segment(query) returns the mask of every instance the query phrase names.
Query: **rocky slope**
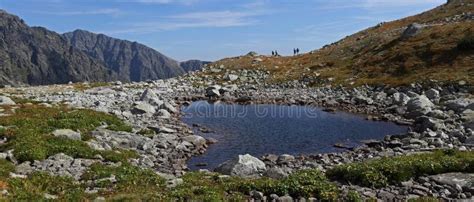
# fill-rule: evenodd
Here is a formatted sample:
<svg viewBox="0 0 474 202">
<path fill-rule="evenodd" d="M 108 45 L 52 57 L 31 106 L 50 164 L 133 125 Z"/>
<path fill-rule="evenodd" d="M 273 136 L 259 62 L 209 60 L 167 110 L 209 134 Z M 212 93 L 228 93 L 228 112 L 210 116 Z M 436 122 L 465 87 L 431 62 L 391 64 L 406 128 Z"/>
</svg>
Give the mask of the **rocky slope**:
<svg viewBox="0 0 474 202">
<path fill-rule="evenodd" d="M 118 77 L 121 81 L 135 81 L 152 80 L 175 77 L 181 75 L 185 72 L 178 63 L 178 62 L 158 52 L 153 49 L 139 43 L 116 39 L 102 34 L 96 34 L 82 30 L 77 30 L 75 31 L 63 34 L 64 38 L 74 47 L 85 52 L 90 56 L 104 63 L 106 67 L 117 73 Z"/>
<path fill-rule="evenodd" d="M 259 159 L 246 155 L 236 156 L 237 160 L 232 160 L 223 164 L 226 169 L 216 169 L 222 174 L 211 179 L 227 179 L 229 175 L 244 177 L 263 176 L 279 179 L 286 177 L 303 169 L 314 169 L 322 171 L 328 171 L 341 164 L 345 165 L 355 162 L 365 162 L 371 159 L 402 157 L 422 153 L 429 153 L 438 149 L 458 150 L 472 153 L 474 137 L 473 113 L 474 101 L 471 93 L 473 88 L 469 85 L 412 84 L 406 87 L 376 87 L 364 86 L 356 88 L 331 87 L 317 88 L 308 88 L 302 83 L 274 85 L 262 81 L 268 76 L 267 72 L 242 70 L 235 70 L 230 73 L 226 69 L 205 67 L 204 71 L 223 72 L 228 75 L 225 86 L 213 85 L 209 87 L 195 84 L 214 84 L 222 78 L 202 77 L 196 74 L 165 80 L 129 84 L 111 83 L 104 87 L 82 90 L 73 85 L 32 87 L 24 88 L 5 88 L 0 91 L 7 96 L 18 96 L 28 99 L 34 99 L 41 106 L 57 108 L 62 103 L 75 108 L 88 108 L 112 114 L 132 125 L 132 131 L 109 131 L 106 126 L 99 126 L 90 133 L 91 138 L 82 140 L 94 151 L 112 151 L 118 149 L 135 151 L 139 155 L 125 160 L 133 165 L 143 168 L 150 168 L 166 177 L 171 185 L 186 183 L 187 177 L 180 178 L 182 174 L 187 172 L 186 160 L 191 156 L 204 152 L 210 142 L 201 137 L 180 121 L 179 107 L 188 104 L 190 100 L 202 100 L 208 97 L 220 101 L 249 104 L 254 103 L 319 106 L 329 109 L 338 109 L 365 114 L 372 120 L 386 120 L 411 125 L 412 131 L 403 134 L 391 135 L 382 140 L 372 140 L 364 141 L 365 145 L 353 148 L 346 152 L 295 156 L 287 155 L 267 155 Z M 471 199 L 474 191 L 466 181 L 472 178 L 471 174 L 449 172 L 466 172 L 458 168 L 448 168 L 447 171 L 437 170 L 407 178 L 400 179 L 400 183 L 391 183 L 378 188 L 361 185 L 355 185 L 343 180 L 336 183 L 341 193 L 340 197 L 346 197 L 348 190 L 354 190 L 364 199 L 375 198 L 386 200 L 404 200 L 427 196 L 444 199 Z M 88 186 L 86 193 L 107 193 L 98 183 L 104 180 L 121 180 L 117 175 L 103 175 L 92 184 L 81 176 L 91 168 L 89 161 L 106 165 L 110 164 L 107 159 L 83 159 L 62 154 L 52 155 L 42 161 L 15 163 L 16 154 L 9 150 L 3 150 L 0 156 L 6 156 L 16 166 L 10 178 L 18 178 L 28 176 L 34 171 L 46 171 L 53 175 L 77 177 L 80 182 Z M 257 199 L 264 197 L 283 199 L 297 198 L 298 195 L 283 196 L 279 193 L 269 193 L 263 189 L 256 188 L 246 197 Z M 6 97 L 2 97 L 0 104 L 18 108 L 18 113 L 32 104 L 16 104 Z M 461 164 L 472 167 L 472 156 Z M 7 144 L 14 139 L 7 136 L 3 141 Z M 202 186 L 203 179 L 199 179 L 194 186 Z M 459 181 L 453 182 L 453 175 Z M 67 136 L 73 138 L 74 134 Z"/>
<path fill-rule="evenodd" d="M 416 81 L 433 79 L 441 81 L 472 81 L 474 71 L 473 67 L 474 61 L 472 45 L 474 29 L 474 0 L 458 0 L 451 1 L 432 10 L 413 16 L 391 22 L 382 23 L 354 34 L 334 43 L 309 53 L 293 57 L 277 57 L 249 55 L 221 60 L 212 65 L 216 67 L 223 65 L 229 69 L 263 69 L 271 72 L 273 76 L 268 79 L 276 82 L 298 80 L 316 85 L 335 84 L 354 85 L 382 83 L 396 85 L 404 85 Z"/>
<path fill-rule="evenodd" d="M 211 62 L 196 60 L 190 60 L 182 62 L 181 61 L 180 65 L 186 72 L 195 71 L 201 70 L 204 66 L 211 63 Z"/>
</svg>

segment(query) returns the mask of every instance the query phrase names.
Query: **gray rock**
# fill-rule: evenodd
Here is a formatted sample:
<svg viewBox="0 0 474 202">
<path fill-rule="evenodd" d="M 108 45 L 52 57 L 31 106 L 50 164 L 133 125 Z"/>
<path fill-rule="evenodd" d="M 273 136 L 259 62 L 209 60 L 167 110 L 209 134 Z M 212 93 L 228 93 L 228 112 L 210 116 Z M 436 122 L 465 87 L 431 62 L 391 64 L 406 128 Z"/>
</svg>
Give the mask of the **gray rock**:
<svg viewBox="0 0 474 202">
<path fill-rule="evenodd" d="M 150 104 L 141 102 L 142 103 L 138 103 L 136 106 L 135 105 L 131 111 L 133 114 L 154 114 L 156 111 L 155 107 L 154 107 L 151 105 Z"/>
<path fill-rule="evenodd" d="M 177 113 L 178 111 L 172 104 L 168 102 L 164 102 L 164 103 L 161 107 L 161 108 L 166 110 L 171 113 Z"/>
<path fill-rule="evenodd" d="M 194 135 L 190 135 L 192 136 L 187 136 L 182 138 L 183 140 L 191 143 L 197 147 L 199 148 L 200 147 L 204 146 L 206 143 L 206 139 L 200 136 Z"/>
<path fill-rule="evenodd" d="M 434 89 L 431 89 L 427 91 L 426 90 L 425 94 L 430 100 L 434 102 L 438 102 L 440 98 L 440 92 L 438 90 Z"/>
<path fill-rule="evenodd" d="M 423 27 L 423 25 L 416 23 L 412 23 L 414 24 L 410 24 L 405 30 L 402 35 L 402 38 L 409 38 L 414 36 L 420 32 L 420 31 Z"/>
<path fill-rule="evenodd" d="M 366 105 L 368 104 L 369 105 L 373 103 L 373 100 L 370 98 L 364 96 L 358 95 L 360 96 L 356 96 L 354 99 L 355 103 L 358 104 L 366 104 Z"/>
<path fill-rule="evenodd" d="M 220 165 L 215 170 L 215 171 L 226 175 L 237 176 L 245 178 L 257 178 L 261 176 L 265 172 L 266 168 L 265 163 L 258 159 L 248 154 L 244 155 L 240 155 L 231 160 L 227 161 Z"/>
<path fill-rule="evenodd" d="M 434 107 L 434 105 L 426 96 L 422 95 L 411 99 L 407 104 L 407 108 L 408 112 L 407 117 L 410 118 L 414 118 L 418 116 L 424 115 L 430 112 L 432 107 Z"/>
<path fill-rule="evenodd" d="M 272 167 L 268 169 L 267 169 L 265 173 L 264 172 L 264 176 L 275 179 L 282 179 L 288 177 L 289 173 L 283 170 L 282 168 L 278 167 Z"/>
<path fill-rule="evenodd" d="M 56 137 L 62 137 L 67 138 L 73 140 L 81 140 L 81 134 L 72 130 L 68 129 L 58 129 L 54 131 L 53 132 L 52 134 Z"/>
<path fill-rule="evenodd" d="M 442 174 L 430 176 L 429 177 L 430 179 L 442 185 L 448 185 L 452 187 L 461 186 L 459 187 L 467 188 L 471 187 L 471 189 L 474 185 L 474 174 L 470 173 L 446 173 Z"/>
<path fill-rule="evenodd" d="M 159 100 L 159 98 L 156 93 L 152 90 L 150 89 L 146 89 L 142 94 L 140 97 L 140 101 L 142 101 L 151 104 L 151 105 L 160 106 L 163 102 Z"/>
<path fill-rule="evenodd" d="M 287 195 L 285 196 L 280 197 L 276 200 L 279 202 L 293 202 L 294 201 L 292 197 Z"/>
<path fill-rule="evenodd" d="M 295 159 L 295 157 L 291 155 L 285 154 L 281 155 L 280 155 L 277 160 L 277 163 L 280 164 L 288 164 L 294 161 Z"/>
<path fill-rule="evenodd" d="M 415 124 L 416 127 L 415 128 L 417 132 L 423 132 L 427 130 L 428 129 L 432 129 L 430 130 L 436 131 L 445 127 L 443 123 L 439 120 L 425 116 L 421 116 L 416 119 Z"/>
<path fill-rule="evenodd" d="M 256 191 L 255 190 L 250 192 L 250 196 L 254 199 L 259 200 L 263 200 L 264 198 L 264 194 L 262 192 Z"/>
<path fill-rule="evenodd" d="M 0 105 L 13 105 L 17 104 L 10 98 L 5 96 L 0 96 Z"/>
<path fill-rule="evenodd" d="M 393 100 L 392 100 L 394 104 L 400 105 L 403 106 L 407 104 L 410 99 L 410 97 L 403 93 L 402 93 L 397 92 L 392 95 L 393 96 Z"/>
<path fill-rule="evenodd" d="M 238 76 L 233 74 L 228 74 L 230 75 L 227 75 L 226 79 L 229 81 L 234 81 L 238 79 L 239 77 Z"/>
<path fill-rule="evenodd" d="M 206 90 L 206 96 L 209 97 L 218 97 L 220 96 L 220 92 L 221 86 L 217 85 L 215 85 L 208 87 Z"/>
<path fill-rule="evenodd" d="M 462 98 L 460 99 L 448 101 L 445 104 L 446 108 L 454 111 L 459 113 L 463 111 L 474 102 L 474 101 L 469 99 Z"/>
<path fill-rule="evenodd" d="M 158 110 L 158 113 L 157 113 L 159 117 L 164 119 L 168 119 L 172 116 L 171 115 L 168 111 L 164 109 L 162 109 Z"/>
</svg>

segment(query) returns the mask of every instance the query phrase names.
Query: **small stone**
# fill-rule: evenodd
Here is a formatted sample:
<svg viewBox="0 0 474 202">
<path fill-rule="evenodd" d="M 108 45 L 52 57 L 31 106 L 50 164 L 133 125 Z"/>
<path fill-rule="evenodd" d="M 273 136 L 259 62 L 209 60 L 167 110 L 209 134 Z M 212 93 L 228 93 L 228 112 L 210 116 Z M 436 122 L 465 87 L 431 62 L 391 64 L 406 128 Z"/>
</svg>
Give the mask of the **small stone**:
<svg viewBox="0 0 474 202">
<path fill-rule="evenodd" d="M 58 196 L 49 194 L 47 193 L 45 193 L 44 196 L 44 198 L 49 200 L 53 200 L 58 198 Z"/>
</svg>

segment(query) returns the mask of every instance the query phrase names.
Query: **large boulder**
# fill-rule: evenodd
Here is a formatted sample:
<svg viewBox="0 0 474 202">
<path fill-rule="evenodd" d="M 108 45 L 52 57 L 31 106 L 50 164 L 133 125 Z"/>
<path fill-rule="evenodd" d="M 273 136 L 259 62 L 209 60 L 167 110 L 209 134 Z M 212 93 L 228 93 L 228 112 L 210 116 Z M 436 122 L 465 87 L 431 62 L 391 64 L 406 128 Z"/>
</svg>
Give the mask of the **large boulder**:
<svg viewBox="0 0 474 202">
<path fill-rule="evenodd" d="M 474 174 L 470 173 L 445 173 L 443 174 L 429 176 L 429 178 L 439 184 L 444 185 L 448 185 L 452 187 L 454 187 L 458 186 L 462 188 L 468 189 L 472 189 L 474 185 Z"/>
<path fill-rule="evenodd" d="M 226 80 L 230 81 L 234 81 L 238 79 L 239 77 L 237 75 L 233 74 L 230 74 L 226 76 Z"/>
<path fill-rule="evenodd" d="M 420 31 L 423 27 L 423 25 L 416 23 L 412 23 L 414 24 L 410 24 L 405 30 L 402 35 L 402 38 L 409 38 L 414 36 L 420 32 Z"/>
<path fill-rule="evenodd" d="M 185 141 L 189 142 L 196 146 L 198 148 L 203 147 L 206 143 L 206 139 L 200 136 L 195 135 L 192 135 L 184 137 L 183 136 L 182 140 Z"/>
<path fill-rule="evenodd" d="M 452 110 L 458 113 L 462 112 L 466 109 L 473 106 L 474 100 L 462 98 L 460 99 L 452 100 L 448 101 L 445 103 L 445 107 L 450 110 Z"/>
<path fill-rule="evenodd" d="M 208 87 L 206 90 L 206 96 L 209 97 L 218 97 L 222 94 L 220 92 L 221 86 L 217 85 L 215 85 Z"/>
<path fill-rule="evenodd" d="M 140 101 L 148 103 L 155 106 L 159 106 L 163 104 L 163 101 L 160 100 L 158 96 L 154 91 L 150 89 L 146 89 L 142 94 L 140 97 Z"/>
<path fill-rule="evenodd" d="M 422 117 L 418 117 L 415 122 L 415 128 L 417 132 L 423 132 L 427 130 L 428 129 L 435 131 L 442 129 L 445 127 L 441 120 L 425 116 L 420 116 Z"/>
<path fill-rule="evenodd" d="M 257 178 L 261 176 L 266 170 L 265 163 L 258 159 L 248 154 L 244 155 L 240 155 L 230 160 L 225 162 L 215 169 L 215 171 L 224 174 L 233 176 L 237 176 L 245 178 Z"/>
<path fill-rule="evenodd" d="M 429 113 L 434 105 L 425 95 L 421 95 L 413 98 L 408 101 L 407 106 L 407 118 L 415 118 L 426 114 Z"/>
<path fill-rule="evenodd" d="M 156 111 L 155 107 L 147 103 L 141 102 L 134 106 L 132 110 L 130 111 L 134 114 L 154 114 Z"/>
<path fill-rule="evenodd" d="M 402 93 L 397 92 L 392 95 L 393 96 L 393 100 L 392 98 L 393 103 L 399 105 L 403 106 L 407 104 L 410 99 L 411 98 L 407 95 L 403 93 Z"/>
<path fill-rule="evenodd" d="M 10 98 L 5 96 L 0 96 L 0 105 L 13 105 L 17 104 Z"/>
<path fill-rule="evenodd" d="M 434 89 L 431 89 L 427 91 L 426 90 L 425 94 L 431 101 L 437 103 L 440 99 L 440 92 L 438 90 Z"/>
</svg>

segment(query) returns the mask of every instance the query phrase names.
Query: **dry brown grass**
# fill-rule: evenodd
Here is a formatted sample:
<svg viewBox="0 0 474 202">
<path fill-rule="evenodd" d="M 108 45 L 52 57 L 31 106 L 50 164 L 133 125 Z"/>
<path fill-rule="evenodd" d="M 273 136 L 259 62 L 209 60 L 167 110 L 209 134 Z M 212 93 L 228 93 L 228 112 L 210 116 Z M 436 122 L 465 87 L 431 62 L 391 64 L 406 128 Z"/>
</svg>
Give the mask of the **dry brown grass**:
<svg viewBox="0 0 474 202">
<path fill-rule="evenodd" d="M 455 81 L 462 80 L 472 83 L 474 76 L 474 53 L 470 51 L 461 51 L 456 48 L 459 41 L 467 35 L 474 33 L 474 21 L 463 21 L 451 23 L 445 23 L 445 18 L 474 10 L 474 0 L 469 0 L 463 6 L 456 4 L 444 5 L 418 15 L 387 23 L 361 31 L 332 45 L 310 53 L 292 57 L 279 57 L 259 56 L 263 61 L 258 64 L 252 64 L 254 57 L 244 56 L 224 59 L 215 63 L 214 65 L 224 65 L 229 69 L 259 69 L 271 71 L 272 76 L 269 81 L 278 82 L 320 76 L 317 78 L 334 78 L 333 84 L 342 84 L 346 85 L 352 82 L 356 85 L 381 83 L 393 85 L 405 85 L 417 81 L 432 79 L 440 81 Z M 400 37 L 407 25 L 414 23 L 427 24 L 432 25 L 424 28 L 421 32 L 412 38 L 404 39 Z"/>
</svg>

